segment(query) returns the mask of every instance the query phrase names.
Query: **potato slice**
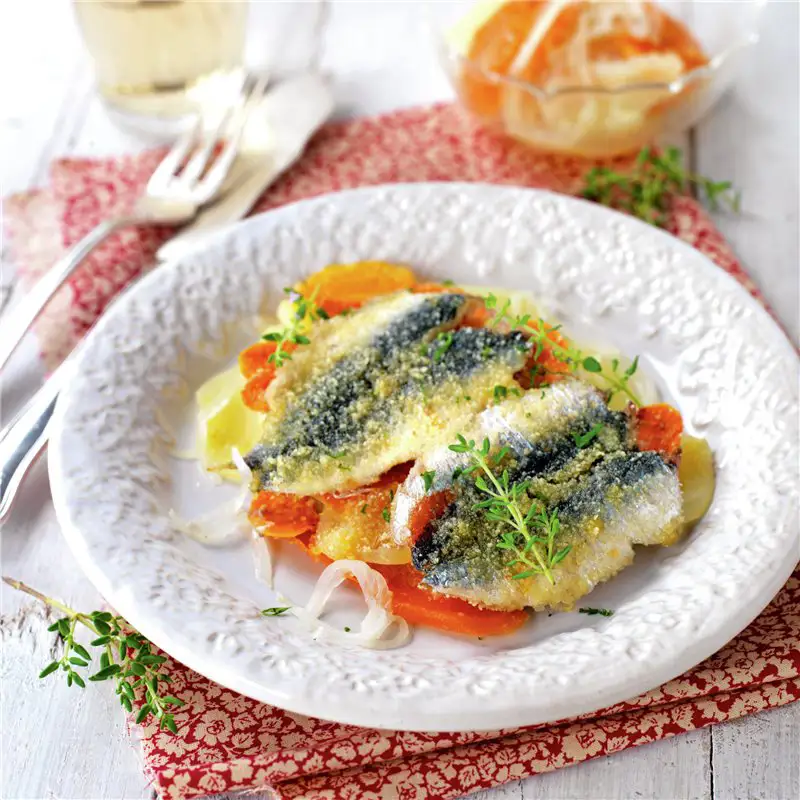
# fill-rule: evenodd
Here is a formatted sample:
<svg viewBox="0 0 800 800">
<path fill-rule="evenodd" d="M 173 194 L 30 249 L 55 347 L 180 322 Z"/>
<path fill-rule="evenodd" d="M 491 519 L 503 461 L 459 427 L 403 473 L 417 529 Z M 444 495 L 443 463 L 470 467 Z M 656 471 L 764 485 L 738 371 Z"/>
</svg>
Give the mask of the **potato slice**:
<svg viewBox="0 0 800 800">
<path fill-rule="evenodd" d="M 711 504 L 715 488 L 715 475 L 712 451 L 706 440 L 684 434 L 681 442 L 682 452 L 679 470 L 679 477 L 683 494 L 684 517 L 687 526 L 701 519 L 706 513 Z"/>
<path fill-rule="evenodd" d="M 235 447 L 243 454 L 247 453 L 258 440 L 261 429 L 261 416 L 247 408 L 242 402 L 241 390 L 245 382 L 236 366 L 213 377 L 199 388 L 196 394 L 199 426 L 197 448 L 202 464 L 206 469 L 218 471 L 225 480 L 238 481 L 239 477 L 237 470 L 219 469 L 231 462 L 231 450 Z"/>
</svg>

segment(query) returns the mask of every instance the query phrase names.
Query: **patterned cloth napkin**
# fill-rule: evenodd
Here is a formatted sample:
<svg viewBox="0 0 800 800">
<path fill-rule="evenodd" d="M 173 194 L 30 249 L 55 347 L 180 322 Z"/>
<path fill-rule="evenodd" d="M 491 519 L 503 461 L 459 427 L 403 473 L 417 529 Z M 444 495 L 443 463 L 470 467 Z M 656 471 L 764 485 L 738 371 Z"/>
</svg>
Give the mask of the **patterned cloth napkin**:
<svg viewBox="0 0 800 800">
<path fill-rule="evenodd" d="M 182 798 L 240 790 L 263 790 L 275 798 L 315 800 L 443 800 L 748 714 L 800 699 L 800 568 L 772 603 L 746 630 L 713 657 L 677 679 L 630 701 L 581 717 L 554 724 L 479 733 L 407 733 L 346 726 L 289 713 L 226 690 L 176 662 L 168 662 L 175 694 L 187 703 L 176 711 L 177 736 L 148 724 L 139 729 L 146 771 L 161 798 Z M 480 129 L 453 105 L 437 105 L 326 126 L 315 138 L 303 159 L 259 201 L 258 211 L 335 190 L 390 182 L 456 180 L 532 186 L 570 193 L 577 192 L 588 164 L 576 159 L 534 153 Z M 10 197 L 5 204 L 6 230 L 21 281 L 28 286 L 66 249 L 107 216 L 128 211 L 163 152 L 152 152 L 116 159 L 63 159 L 51 165 L 50 188 Z M 52 370 L 68 353 L 123 284 L 152 265 L 155 250 L 171 233 L 167 229 L 140 229 L 121 232 L 96 251 L 40 318 L 36 329 L 45 366 Z M 689 197 L 675 203 L 669 230 L 703 252 L 763 303 L 761 296 L 703 210 Z"/>
</svg>

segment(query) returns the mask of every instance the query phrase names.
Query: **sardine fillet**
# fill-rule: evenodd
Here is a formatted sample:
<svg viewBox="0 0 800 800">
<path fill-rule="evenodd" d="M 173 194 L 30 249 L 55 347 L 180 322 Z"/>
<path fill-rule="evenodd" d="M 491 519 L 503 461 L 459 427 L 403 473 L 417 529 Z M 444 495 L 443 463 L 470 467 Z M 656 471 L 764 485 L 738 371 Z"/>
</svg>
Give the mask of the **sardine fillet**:
<svg viewBox="0 0 800 800">
<path fill-rule="evenodd" d="M 357 487 L 373 481 L 392 466 L 416 459 L 429 448 L 443 443 L 485 407 L 496 385 L 514 385 L 513 376 L 524 364 L 530 347 L 521 334 L 456 326 L 475 299 L 457 293 L 413 294 L 403 292 L 373 301 L 355 313 L 317 325 L 309 345 L 299 348 L 269 389 L 269 408 L 261 441 L 245 459 L 256 476 L 254 488 L 309 495 Z"/>
<path fill-rule="evenodd" d="M 424 582 L 438 592 L 492 608 L 511 610 L 525 607 L 569 609 L 576 600 L 632 562 L 634 545 L 673 544 L 682 534 L 682 501 L 676 470 L 656 453 L 635 450 L 629 417 L 622 413 L 609 411 L 599 391 L 581 381 L 569 380 L 554 385 L 541 396 L 536 391 L 486 410 L 470 433 L 478 442 L 488 436 L 495 454 L 505 445 L 511 451 L 502 463 L 515 481 L 530 480 L 525 509 L 534 501 L 549 512 L 556 511 L 561 527 L 556 542 L 556 550 L 569 544 L 571 552 L 551 570 L 555 581 L 552 585 L 543 574 L 517 580 L 512 575 L 525 567 L 508 567 L 509 552 L 496 547 L 506 525 L 488 520 L 484 511 L 473 506 L 487 496 L 474 487 L 473 478 L 453 477 L 453 470 L 466 464 L 465 457 L 441 449 L 415 466 L 395 500 L 395 536 L 398 543 L 410 543 L 409 516 L 424 491 L 421 473 L 436 471 L 431 491 L 450 490 L 455 498 L 442 516 L 429 524 L 412 546 L 412 563 L 425 574 Z M 573 434 L 584 434 L 599 423 L 603 426 L 590 444 L 579 446 Z"/>
</svg>

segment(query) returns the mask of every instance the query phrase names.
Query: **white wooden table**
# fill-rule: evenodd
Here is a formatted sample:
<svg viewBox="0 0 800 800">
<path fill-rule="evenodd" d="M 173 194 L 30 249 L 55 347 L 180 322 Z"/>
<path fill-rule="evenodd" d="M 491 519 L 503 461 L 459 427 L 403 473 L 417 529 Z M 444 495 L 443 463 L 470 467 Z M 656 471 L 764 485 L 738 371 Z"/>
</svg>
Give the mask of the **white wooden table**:
<svg viewBox="0 0 800 800">
<path fill-rule="evenodd" d="M 697 171 L 719 178 L 730 178 L 744 191 L 743 214 L 719 219 L 720 226 L 796 341 L 798 328 L 798 3 L 773 3 L 765 13 L 762 40 L 732 92 L 684 142 Z M 148 798 L 151 794 L 123 729 L 122 716 L 106 683 L 79 694 L 59 681 L 36 679 L 53 643 L 43 611 L 4 586 L 2 590 L 2 712 L 0 752 L 2 798 Z M 481 800 L 541 798 L 690 798 L 787 800 L 800 797 L 800 703 L 796 705 L 688 734 L 476 795 Z M 67 0 L 29 0 L 2 4 L 0 147 L 3 159 L 2 194 L 42 184 L 50 158 L 63 154 L 103 154 L 141 148 L 144 143 L 113 128 L 93 94 L 90 69 L 82 52 Z M 419 6 L 413 2 L 354 3 L 337 0 L 269 5 L 262 1 L 257 11 L 290 20 L 292 36 L 263 40 L 283 56 L 277 62 L 289 68 L 314 60 L 335 75 L 340 116 L 374 112 L 450 97 L 449 89 L 419 33 Z M 41 463 L 25 486 L 22 498 L 2 533 L 2 570 L 87 611 L 96 607 L 100 598 L 79 572 L 59 533 Z M 2 384 L 5 420 L 41 379 L 34 342 L 28 342 Z M 13 278 L 5 269 L 3 284 Z"/>
</svg>

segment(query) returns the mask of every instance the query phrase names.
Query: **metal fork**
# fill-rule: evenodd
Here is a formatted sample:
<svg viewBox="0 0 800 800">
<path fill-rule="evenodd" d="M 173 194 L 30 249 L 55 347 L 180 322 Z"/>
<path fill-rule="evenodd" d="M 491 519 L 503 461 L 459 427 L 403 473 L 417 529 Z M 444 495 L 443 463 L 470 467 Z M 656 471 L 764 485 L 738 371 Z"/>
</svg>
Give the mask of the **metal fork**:
<svg viewBox="0 0 800 800">
<path fill-rule="evenodd" d="M 264 94 L 267 82 L 263 77 L 247 83 L 238 99 L 221 117 L 211 134 L 202 135 L 199 125 L 178 141 L 153 174 L 132 215 L 101 224 L 76 246 L 44 276 L 34 290 L 2 319 L 3 336 L 0 345 L 0 367 L 5 363 L 46 303 L 92 249 L 112 231 L 127 225 L 189 222 L 200 209 L 216 198 L 237 154 L 242 132 L 252 108 Z M 50 377 L 7 426 L 0 431 L 0 523 L 6 518 L 22 481 L 46 445 L 50 422 L 60 390 L 72 371 L 74 352 Z M 214 152 L 225 136 L 220 154 L 214 158 Z"/>
<path fill-rule="evenodd" d="M 235 102 L 226 108 L 211 131 L 204 132 L 202 119 L 173 146 L 154 172 L 131 214 L 102 222 L 81 240 L 44 275 L 28 294 L 4 315 L 0 340 L 0 371 L 4 367 L 24 336 L 51 298 L 90 253 L 114 231 L 124 227 L 142 225 L 180 225 L 191 221 L 200 209 L 216 198 L 239 150 L 239 144 L 248 116 L 265 92 L 267 80 L 263 75 L 252 78 L 243 78 L 240 92 Z"/>
</svg>

